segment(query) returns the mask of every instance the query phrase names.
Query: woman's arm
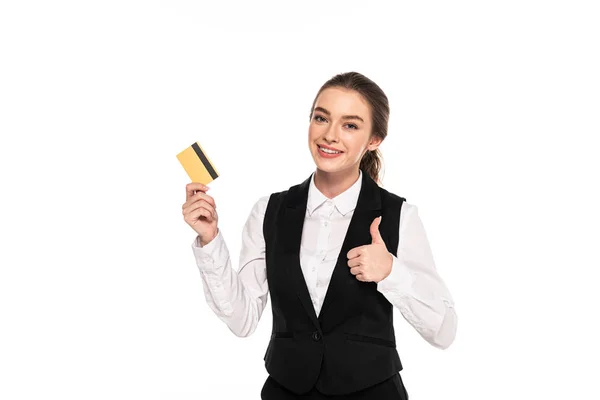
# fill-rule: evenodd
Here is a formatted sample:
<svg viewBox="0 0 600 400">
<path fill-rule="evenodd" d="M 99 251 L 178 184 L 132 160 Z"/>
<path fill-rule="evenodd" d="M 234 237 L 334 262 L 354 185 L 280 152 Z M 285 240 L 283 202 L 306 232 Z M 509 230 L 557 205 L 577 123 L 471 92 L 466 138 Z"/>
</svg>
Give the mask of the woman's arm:
<svg viewBox="0 0 600 400">
<path fill-rule="evenodd" d="M 266 274 L 265 251 L 265 245 L 262 227 L 269 196 L 259 198 L 253 207 L 242 231 L 242 246 L 240 254 L 238 271 L 233 270 L 229 251 L 220 228 L 216 237 L 209 243 L 202 247 L 197 236 L 193 243 L 192 247 L 202 280 L 205 297 L 210 308 L 224 322 L 235 335 L 245 337 L 253 333 L 257 326 L 268 299 L 268 287 Z"/>
<path fill-rule="evenodd" d="M 421 336 L 434 346 L 443 349 L 447 348 L 454 340 L 457 328 L 457 317 L 452 296 L 436 269 L 432 253 L 417 207 L 404 202 L 401 212 L 400 223 L 400 233 L 397 257 L 393 257 L 392 271 L 387 277 L 378 283 L 378 289 L 393 305 L 399 309 L 404 317 L 417 331 Z"/>
</svg>

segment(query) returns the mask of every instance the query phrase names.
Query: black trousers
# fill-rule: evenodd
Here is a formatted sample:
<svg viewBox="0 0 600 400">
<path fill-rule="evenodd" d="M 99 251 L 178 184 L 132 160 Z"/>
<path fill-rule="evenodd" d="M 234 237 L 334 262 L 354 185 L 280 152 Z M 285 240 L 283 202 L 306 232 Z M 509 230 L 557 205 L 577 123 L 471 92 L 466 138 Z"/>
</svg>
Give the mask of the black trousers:
<svg viewBox="0 0 600 400">
<path fill-rule="evenodd" d="M 261 399 L 266 400 L 359 400 L 408 400 L 408 395 L 399 373 L 378 384 L 351 394 L 336 396 L 330 396 L 322 394 L 314 388 L 308 393 L 303 395 L 298 395 L 291 392 L 279 384 L 270 376 L 266 379 L 261 392 Z"/>
</svg>

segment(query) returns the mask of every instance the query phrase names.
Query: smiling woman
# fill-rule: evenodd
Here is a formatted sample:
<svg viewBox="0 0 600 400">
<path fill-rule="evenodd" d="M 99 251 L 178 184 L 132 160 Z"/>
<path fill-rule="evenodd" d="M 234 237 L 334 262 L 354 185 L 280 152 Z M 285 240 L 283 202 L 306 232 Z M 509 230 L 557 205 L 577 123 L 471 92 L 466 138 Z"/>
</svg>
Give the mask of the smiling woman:
<svg viewBox="0 0 600 400">
<path fill-rule="evenodd" d="M 211 309 L 238 336 L 247 336 L 255 332 L 269 295 L 272 300 L 273 330 L 264 358 L 268 376 L 260 395 L 264 400 L 309 399 L 359 399 L 404 400 L 409 398 L 399 373 L 402 369 L 394 331 L 393 310 L 395 306 L 423 338 L 437 348 L 446 349 L 454 340 L 457 323 L 452 297 L 437 271 L 428 241 L 416 207 L 403 198 L 380 187 L 381 160 L 378 148 L 387 135 L 389 107 L 386 95 L 373 81 L 355 71 L 334 76 L 319 89 L 311 108 L 308 131 L 308 146 L 317 168 L 305 181 L 257 200 L 244 226 L 238 271 L 234 270 L 224 237 L 219 230 L 215 199 L 206 194 L 207 187 L 198 183 L 188 183 L 183 208 L 184 219 L 197 234 L 192 247 L 202 278 L 205 297 Z"/>
</svg>

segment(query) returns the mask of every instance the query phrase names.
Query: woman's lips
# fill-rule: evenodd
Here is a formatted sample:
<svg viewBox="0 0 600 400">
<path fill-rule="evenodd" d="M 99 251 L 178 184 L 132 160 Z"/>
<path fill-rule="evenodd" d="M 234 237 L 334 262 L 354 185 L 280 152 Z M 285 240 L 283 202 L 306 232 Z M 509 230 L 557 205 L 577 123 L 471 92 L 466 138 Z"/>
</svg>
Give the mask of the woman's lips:
<svg viewBox="0 0 600 400">
<path fill-rule="evenodd" d="M 321 148 L 321 146 L 317 145 L 319 155 L 324 158 L 335 158 L 341 155 L 342 153 L 343 152 L 333 154 L 324 152 Z"/>
</svg>

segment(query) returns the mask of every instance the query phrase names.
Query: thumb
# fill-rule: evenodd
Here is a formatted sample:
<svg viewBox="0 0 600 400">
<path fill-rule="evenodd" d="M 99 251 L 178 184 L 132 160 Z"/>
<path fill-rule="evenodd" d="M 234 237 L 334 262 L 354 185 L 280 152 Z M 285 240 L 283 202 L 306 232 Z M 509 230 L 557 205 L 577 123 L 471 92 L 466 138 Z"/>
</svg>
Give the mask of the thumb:
<svg viewBox="0 0 600 400">
<path fill-rule="evenodd" d="M 379 231 L 379 225 L 382 218 L 381 216 L 373 220 L 373 222 L 370 227 L 370 231 L 372 238 L 372 244 L 384 244 L 384 242 Z"/>
</svg>

